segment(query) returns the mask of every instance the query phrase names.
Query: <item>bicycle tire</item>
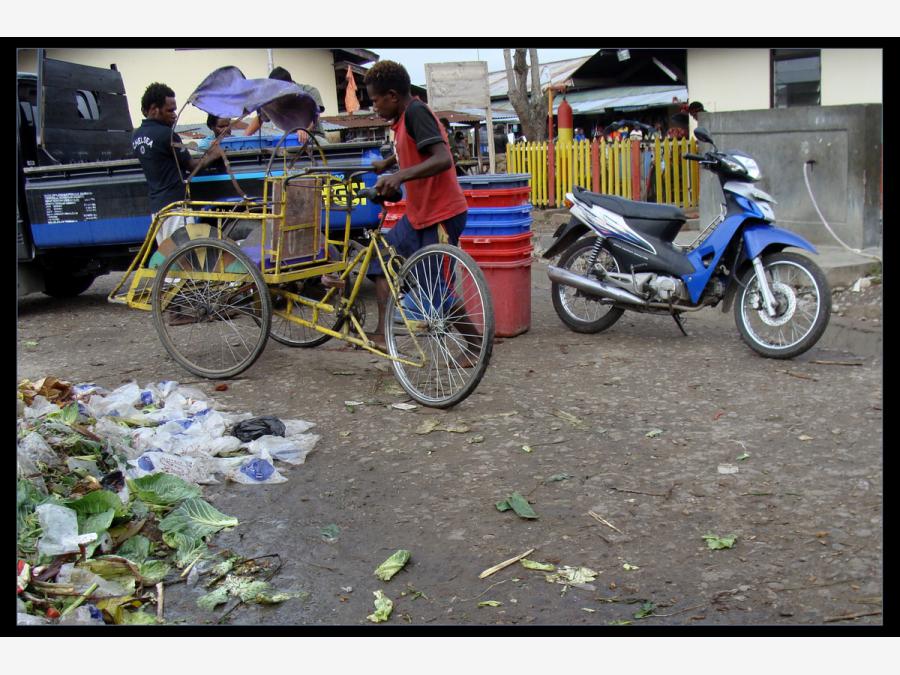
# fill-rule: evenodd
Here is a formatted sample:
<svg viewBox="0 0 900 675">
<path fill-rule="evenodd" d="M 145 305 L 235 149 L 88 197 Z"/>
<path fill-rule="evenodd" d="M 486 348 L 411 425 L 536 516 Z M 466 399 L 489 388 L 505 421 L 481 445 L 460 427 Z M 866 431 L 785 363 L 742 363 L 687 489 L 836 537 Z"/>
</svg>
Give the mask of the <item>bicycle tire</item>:
<svg viewBox="0 0 900 675">
<path fill-rule="evenodd" d="M 492 299 L 483 273 L 469 254 L 458 247 L 446 244 L 434 244 L 422 248 L 407 259 L 396 277 L 404 312 L 413 325 L 415 340 L 404 323 L 397 323 L 399 312 L 393 295 L 388 301 L 385 325 L 385 338 L 389 353 L 394 357 L 401 355 L 413 361 L 422 357 L 414 345 L 418 343 L 425 355 L 425 362 L 420 368 L 392 360 L 394 374 L 402 388 L 417 402 L 428 407 L 445 408 L 451 407 L 466 399 L 476 388 L 483 377 L 491 358 L 495 328 Z M 462 367 L 467 360 L 472 367 Z"/>
</svg>

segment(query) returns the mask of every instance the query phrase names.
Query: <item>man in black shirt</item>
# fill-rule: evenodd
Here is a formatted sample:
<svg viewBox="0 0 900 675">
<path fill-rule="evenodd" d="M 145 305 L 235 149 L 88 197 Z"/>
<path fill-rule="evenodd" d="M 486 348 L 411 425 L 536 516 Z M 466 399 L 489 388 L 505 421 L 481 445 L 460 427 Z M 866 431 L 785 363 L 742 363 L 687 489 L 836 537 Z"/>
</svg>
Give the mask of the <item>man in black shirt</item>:
<svg viewBox="0 0 900 675">
<path fill-rule="evenodd" d="M 148 183 L 151 212 L 155 214 L 168 204 L 185 199 L 184 177 L 199 166 L 206 166 L 223 155 L 221 148 L 217 146 L 200 159 L 194 159 L 184 147 L 175 147 L 173 152 L 173 144 L 180 146 L 182 142 L 180 136 L 171 130 L 177 118 L 177 108 L 174 91 L 165 84 L 155 83 L 148 86 L 141 100 L 141 108 L 145 118 L 140 126 L 134 130 L 132 139 L 133 153 L 140 163 Z M 157 234 L 157 243 L 161 243 L 175 231 L 193 220 L 174 215 L 163 222 Z"/>
</svg>

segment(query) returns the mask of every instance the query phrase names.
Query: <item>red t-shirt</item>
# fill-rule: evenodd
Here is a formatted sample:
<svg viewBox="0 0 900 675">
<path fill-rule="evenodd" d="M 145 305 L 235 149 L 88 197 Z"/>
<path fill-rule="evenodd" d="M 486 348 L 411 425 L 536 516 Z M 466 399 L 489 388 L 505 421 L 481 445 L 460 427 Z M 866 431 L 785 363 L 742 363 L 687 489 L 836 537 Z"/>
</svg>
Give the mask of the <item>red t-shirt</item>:
<svg viewBox="0 0 900 675">
<path fill-rule="evenodd" d="M 451 152 L 451 167 L 433 176 L 405 182 L 406 198 L 406 215 L 414 229 L 421 229 L 442 222 L 467 210 L 467 202 L 457 179 Z M 400 170 L 414 166 L 428 159 L 429 155 L 422 152 L 425 148 L 439 142 L 449 145 L 446 132 L 431 110 L 418 99 L 414 98 L 400 117 L 392 126 L 395 134 L 394 142 Z"/>
</svg>

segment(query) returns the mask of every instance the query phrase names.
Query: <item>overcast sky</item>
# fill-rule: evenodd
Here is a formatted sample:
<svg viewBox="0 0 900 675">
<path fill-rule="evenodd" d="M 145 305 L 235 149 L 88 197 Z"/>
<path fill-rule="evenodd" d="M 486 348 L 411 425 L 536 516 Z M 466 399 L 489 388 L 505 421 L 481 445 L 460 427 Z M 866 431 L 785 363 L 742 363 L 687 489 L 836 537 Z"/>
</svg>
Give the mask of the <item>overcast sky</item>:
<svg viewBox="0 0 900 675">
<path fill-rule="evenodd" d="M 458 61 L 487 61 L 488 71 L 492 72 L 505 69 L 505 65 L 502 48 L 487 47 L 478 49 L 474 48 L 449 49 L 441 48 L 432 49 L 412 48 L 389 48 L 365 47 L 378 54 L 381 60 L 392 60 L 401 63 L 409 72 L 412 83 L 418 85 L 426 85 L 424 63 L 434 63 Z M 584 49 L 538 49 L 539 62 L 544 63 L 590 55 L 596 52 L 600 47 Z"/>
</svg>

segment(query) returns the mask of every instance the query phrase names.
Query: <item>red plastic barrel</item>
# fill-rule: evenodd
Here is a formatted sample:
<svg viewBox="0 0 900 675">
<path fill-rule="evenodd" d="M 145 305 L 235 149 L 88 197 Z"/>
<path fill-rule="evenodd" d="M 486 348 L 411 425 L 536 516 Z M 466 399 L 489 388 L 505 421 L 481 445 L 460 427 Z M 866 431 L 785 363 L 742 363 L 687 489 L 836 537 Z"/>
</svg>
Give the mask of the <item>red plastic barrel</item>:
<svg viewBox="0 0 900 675">
<path fill-rule="evenodd" d="M 495 323 L 495 336 L 500 337 L 513 337 L 525 332 L 530 328 L 531 318 L 531 258 L 506 262 L 487 262 L 477 261 L 485 277 L 492 300 Z M 466 303 L 470 316 L 477 316 L 476 307 L 468 307 L 472 301 L 472 291 L 465 288 Z"/>
<path fill-rule="evenodd" d="M 484 274 L 492 298 L 495 322 L 495 334 L 499 337 L 513 337 L 525 332 L 531 327 L 531 253 L 533 248 L 530 242 L 531 232 L 523 235 L 491 237 L 460 237 L 460 246 L 470 254 Z M 471 296 L 470 289 L 465 289 L 467 299 Z M 469 311 L 470 315 L 477 314 L 472 306 Z"/>
</svg>

